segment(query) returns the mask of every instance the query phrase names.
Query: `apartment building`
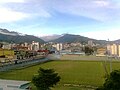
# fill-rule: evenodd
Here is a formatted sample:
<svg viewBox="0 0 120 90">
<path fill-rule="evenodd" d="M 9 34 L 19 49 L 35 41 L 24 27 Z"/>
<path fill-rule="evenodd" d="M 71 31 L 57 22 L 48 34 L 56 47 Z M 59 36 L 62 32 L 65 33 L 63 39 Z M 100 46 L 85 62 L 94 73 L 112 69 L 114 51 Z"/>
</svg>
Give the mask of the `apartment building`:
<svg viewBox="0 0 120 90">
<path fill-rule="evenodd" d="M 106 56 L 106 48 L 105 47 L 101 47 L 97 49 L 96 57 L 97 56 Z"/>
<path fill-rule="evenodd" d="M 52 47 L 56 48 L 58 52 L 59 51 L 63 49 L 63 44 L 61 43 L 55 43 L 57 44 L 53 44 Z"/>
<path fill-rule="evenodd" d="M 32 41 L 32 50 L 37 51 L 40 49 L 39 42 Z"/>
<path fill-rule="evenodd" d="M 90 40 L 88 41 L 88 45 L 93 46 L 93 42 L 94 41 Z"/>
<path fill-rule="evenodd" d="M 119 56 L 120 58 L 120 44 L 108 44 L 107 47 L 107 51 L 109 55 L 115 56 Z"/>
</svg>

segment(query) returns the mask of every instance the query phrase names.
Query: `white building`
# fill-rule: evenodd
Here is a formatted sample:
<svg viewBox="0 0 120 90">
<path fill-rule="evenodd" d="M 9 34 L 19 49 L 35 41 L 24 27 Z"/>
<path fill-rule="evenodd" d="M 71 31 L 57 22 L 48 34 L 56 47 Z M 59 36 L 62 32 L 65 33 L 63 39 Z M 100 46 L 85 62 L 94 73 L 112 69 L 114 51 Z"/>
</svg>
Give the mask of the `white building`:
<svg viewBox="0 0 120 90">
<path fill-rule="evenodd" d="M 120 45 L 118 45 L 118 49 L 119 47 L 118 51 L 118 55 L 120 58 Z"/>
<path fill-rule="evenodd" d="M 57 44 L 53 44 L 52 47 L 56 48 L 58 52 L 59 51 L 63 49 L 63 44 L 61 43 L 55 43 Z"/>
<path fill-rule="evenodd" d="M 36 51 L 40 49 L 39 42 L 37 42 L 33 41 L 32 44 L 32 50 Z"/>
<path fill-rule="evenodd" d="M 93 46 L 93 42 L 94 41 L 90 40 L 88 41 L 88 45 Z"/>
<path fill-rule="evenodd" d="M 112 44 L 110 45 L 111 44 L 107 45 L 107 50 L 109 55 L 118 56 L 120 57 L 120 45 L 118 44 Z"/>
<path fill-rule="evenodd" d="M 5 49 L 11 49 L 12 45 L 13 44 L 4 44 L 2 48 Z"/>
</svg>

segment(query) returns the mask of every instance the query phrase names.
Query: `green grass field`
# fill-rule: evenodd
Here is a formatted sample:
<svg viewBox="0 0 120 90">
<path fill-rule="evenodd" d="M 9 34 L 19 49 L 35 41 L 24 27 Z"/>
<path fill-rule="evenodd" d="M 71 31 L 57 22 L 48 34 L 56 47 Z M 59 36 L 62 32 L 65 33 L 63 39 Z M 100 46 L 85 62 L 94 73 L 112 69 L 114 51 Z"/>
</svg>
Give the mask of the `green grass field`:
<svg viewBox="0 0 120 90">
<path fill-rule="evenodd" d="M 64 60 L 60 61 L 53 61 L 45 63 L 40 64 L 38 65 L 25 68 L 18 69 L 5 72 L 0 72 L 0 78 L 3 79 L 21 80 L 26 80 L 31 81 L 33 75 L 36 74 L 39 68 L 40 67 L 47 68 L 51 68 L 55 69 L 56 73 L 57 71 L 61 77 L 61 80 L 58 85 L 54 88 L 51 90 L 88 90 L 86 89 L 90 87 L 84 87 L 87 86 L 98 86 L 102 85 L 105 79 L 104 77 L 105 77 L 104 62 L 100 61 L 87 61 L 71 60 Z M 120 63 L 118 62 L 113 62 L 112 64 L 113 70 L 116 69 L 120 69 Z M 109 73 L 109 62 L 107 62 L 107 69 Z M 83 87 L 82 88 L 76 85 L 83 85 Z M 35 90 L 34 88 L 33 90 Z"/>
</svg>

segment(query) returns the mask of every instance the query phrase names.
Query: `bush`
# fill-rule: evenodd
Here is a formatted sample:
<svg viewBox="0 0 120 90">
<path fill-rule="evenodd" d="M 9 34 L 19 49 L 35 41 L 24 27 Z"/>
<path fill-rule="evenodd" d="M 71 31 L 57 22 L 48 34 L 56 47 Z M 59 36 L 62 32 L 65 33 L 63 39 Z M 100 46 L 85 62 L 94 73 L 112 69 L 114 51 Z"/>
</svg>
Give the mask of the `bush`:
<svg viewBox="0 0 120 90">
<path fill-rule="evenodd" d="M 110 73 L 110 75 L 106 78 L 105 82 L 102 87 L 97 88 L 96 90 L 120 90 L 120 70 L 114 70 L 114 71 Z"/>
</svg>

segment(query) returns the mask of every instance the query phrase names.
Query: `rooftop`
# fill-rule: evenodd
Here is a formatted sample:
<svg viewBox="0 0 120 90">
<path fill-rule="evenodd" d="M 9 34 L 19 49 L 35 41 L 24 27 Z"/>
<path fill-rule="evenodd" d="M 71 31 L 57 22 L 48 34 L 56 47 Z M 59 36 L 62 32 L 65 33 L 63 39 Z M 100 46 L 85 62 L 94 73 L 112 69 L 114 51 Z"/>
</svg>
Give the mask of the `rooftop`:
<svg viewBox="0 0 120 90">
<path fill-rule="evenodd" d="M 28 87 L 30 82 L 28 81 L 24 81 L 10 80 L 6 80 L 0 79 L 0 90 L 25 90 L 26 87 Z"/>
</svg>

